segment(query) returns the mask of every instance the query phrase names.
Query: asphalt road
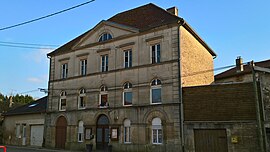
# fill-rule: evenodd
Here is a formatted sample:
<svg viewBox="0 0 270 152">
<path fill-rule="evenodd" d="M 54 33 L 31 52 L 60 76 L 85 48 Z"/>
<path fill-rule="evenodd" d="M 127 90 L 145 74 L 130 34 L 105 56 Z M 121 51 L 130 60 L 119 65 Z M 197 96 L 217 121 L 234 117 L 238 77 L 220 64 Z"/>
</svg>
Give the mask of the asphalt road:
<svg viewBox="0 0 270 152">
<path fill-rule="evenodd" d="M 73 151 L 58 150 L 43 149 L 35 148 L 19 147 L 8 146 L 7 149 L 7 151 L 5 152 L 71 152 Z M 0 149 L 0 152 L 4 152 L 3 149 Z M 76 152 L 78 152 L 77 150 Z"/>
</svg>

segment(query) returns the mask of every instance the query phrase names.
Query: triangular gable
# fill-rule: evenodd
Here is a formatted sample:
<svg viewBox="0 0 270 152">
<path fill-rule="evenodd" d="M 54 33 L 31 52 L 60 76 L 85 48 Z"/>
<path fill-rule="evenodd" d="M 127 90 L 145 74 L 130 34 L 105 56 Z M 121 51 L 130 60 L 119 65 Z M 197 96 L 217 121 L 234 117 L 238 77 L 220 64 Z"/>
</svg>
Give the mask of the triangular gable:
<svg viewBox="0 0 270 152">
<path fill-rule="evenodd" d="M 137 33 L 140 31 L 136 28 L 135 28 L 120 24 L 114 22 L 108 21 L 102 20 L 104 21 L 99 22 L 97 25 L 81 38 L 79 42 L 74 45 L 73 48 L 79 48 L 86 45 L 98 42 L 98 40 L 101 34 L 106 32 L 110 33 L 113 37 L 114 38 L 130 34 Z"/>
</svg>

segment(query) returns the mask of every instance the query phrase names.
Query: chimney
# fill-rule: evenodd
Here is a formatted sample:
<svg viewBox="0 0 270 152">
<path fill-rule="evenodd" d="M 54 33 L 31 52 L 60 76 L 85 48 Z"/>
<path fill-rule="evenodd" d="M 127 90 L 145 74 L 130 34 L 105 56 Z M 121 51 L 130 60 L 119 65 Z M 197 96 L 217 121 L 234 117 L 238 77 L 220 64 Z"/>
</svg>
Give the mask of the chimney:
<svg viewBox="0 0 270 152">
<path fill-rule="evenodd" d="M 176 16 L 178 16 L 178 8 L 176 7 L 170 7 L 172 8 L 168 8 L 167 11 L 172 14 Z"/>
<path fill-rule="evenodd" d="M 243 58 L 242 60 L 241 56 L 238 56 L 236 60 L 236 72 L 238 73 L 243 71 L 244 69 L 243 62 Z"/>
</svg>

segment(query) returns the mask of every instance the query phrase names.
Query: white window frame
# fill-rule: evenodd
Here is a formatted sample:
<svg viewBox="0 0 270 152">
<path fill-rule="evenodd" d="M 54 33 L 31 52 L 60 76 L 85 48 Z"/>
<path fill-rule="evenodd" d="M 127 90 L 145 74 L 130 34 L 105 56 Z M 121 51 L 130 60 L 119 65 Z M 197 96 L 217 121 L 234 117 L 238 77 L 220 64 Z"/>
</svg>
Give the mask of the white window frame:
<svg viewBox="0 0 270 152">
<path fill-rule="evenodd" d="M 61 65 L 61 77 L 62 79 L 66 79 L 68 76 L 68 63 L 64 63 L 62 64 Z"/>
<path fill-rule="evenodd" d="M 103 72 L 107 72 L 108 70 L 108 54 L 104 54 L 106 55 L 101 55 L 100 59 L 101 57 L 100 61 L 101 59 L 100 66 L 101 64 L 100 68 L 100 71 Z M 104 62 L 104 66 L 103 64 Z"/>
<path fill-rule="evenodd" d="M 163 132 L 161 120 L 160 118 L 154 118 L 152 121 L 152 144 L 156 144 L 158 145 L 163 144 Z M 159 132 L 161 135 L 161 142 L 159 139 Z M 156 142 L 155 140 L 156 138 Z"/>
<path fill-rule="evenodd" d="M 129 119 L 125 119 L 124 122 L 124 140 L 123 140 L 125 144 L 130 144 L 131 142 L 131 121 Z M 129 141 L 126 140 L 127 138 L 128 140 Z"/>
<path fill-rule="evenodd" d="M 84 125 L 83 121 L 79 121 L 78 126 L 78 142 L 83 142 L 84 140 Z"/>
<path fill-rule="evenodd" d="M 98 42 L 101 42 L 109 40 L 113 38 L 111 34 L 107 32 L 103 33 L 99 36 Z"/>
<path fill-rule="evenodd" d="M 132 49 L 127 49 L 123 51 L 124 57 L 124 66 L 123 64 L 124 68 L 128 68 L 132 67 Z M 127 61 L 128 59 L 127 63 L 128 63 L 126 67 L 126 52 L 128 54 Z"/>
<path fill-rule="evenodd" d="M 86 105 L 86 90 L 85 89 L 81 89 L 79 92 L 78 101 L 78 109 L 85 109 Z M 85 102 L 84 103 L 83 106 L 81 106 L 81 102 Z M 83 98 L 83 101 L 82 100 Z"/>
<path fill-rule="evenodd" d="M 102 108 L 107 108 L 109 105 L 108 95 L 108 91 L 107 87 L 103 85 L 104 86 L 101 86 L 99 97 L 99 107 Z M 107 95 L 107 101 L 106 105 L 102 106 L 101 107 L 101 103 L 102 95 Z"/>
<path fill-rule="evenodd" d="M 59 106 L 59 111 L 66 111 L 67 104 L 66 93 L 65 91 L 62 91 L 60 95 Z M 66 103 L 64 104 L 66 104 L 65 108 L 62 108 L 62 103 L 64 99 Z"/>
<path fill-rule="evenodd" d="M 161 44 L 160 43 L 156 43 L 152 45 L 150 45 L 150 62 L 153 64 L 160 63 L 161 61 Z M 153 45 L 155 49 L 155 56 L 154 59 L 155 57 L 154 63 L 152 59 L 153 57 L 152 49 Z M 159 57 L 158 54 L 158 45 L 160 50 L 159 51 Z M 159 58 L 159 62 L 158 60 Z"/>
<path fill-rule="evenodd" d="M 161 81 L 159 79 L 155 79 L 153 81 L 152 79 L 150 86 L 151 84 L 150 93 L 150 100 L 151 104 L 161 104 L 162 102 L 162 89 L 161 84 L 162 83 L 158 84 L 157 83 L 158 80 Z M 156 103 L 153 103 L 152 98 L 153 94 L 152 96 L 153 90 L 155 90 L 156 89 L 160 89 L 160 95 L 161 101 Z M 155 85 L 152 85 L 152 82 L 155 81 Z"/>
<path fill-rule="evenodd" d="M 80 74 L 81 76 L 85 76 L 87 73 L 87 59 L 83 59 L 81 60 L 80 61 Z"/>
<path fill-rule="evenodd" d="M 127 82 L 126 82 L 123 87 L 123 92 L 122 97 L 123 101 L 121 102 L 123 102 L 123 106 L 132 106 L 133 102 L 133 101 L 132 99 L 131 104 L 127 105 L 125 103 L 125 93 L 132 93 L 132 97 L 133 99 L 132 85 L 131 83 Z M 125 85 L 127 85 L 127 88 L 125 88 Z"/>
</svg>

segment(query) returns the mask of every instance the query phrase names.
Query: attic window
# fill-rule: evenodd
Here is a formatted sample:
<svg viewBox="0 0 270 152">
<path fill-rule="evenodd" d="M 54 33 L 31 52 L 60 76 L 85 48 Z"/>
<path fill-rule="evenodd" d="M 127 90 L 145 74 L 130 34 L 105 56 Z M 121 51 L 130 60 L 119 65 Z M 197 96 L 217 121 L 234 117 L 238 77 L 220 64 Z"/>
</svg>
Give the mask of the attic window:
<svg viewBox="0 0 270 152">
<path fill-rule="evenodd" d="M 33 103 L 35 104 L 32 104 L 28 106 L 29 108 L 34 107 L 38 105 L 38 103 Z"/>
<path fill-rule="evenodd" d="M 112 39 L 112 35 L 108 33 L 103 33 L 99 38 L 99 42 L 101 42 Z"/>
</svg>

